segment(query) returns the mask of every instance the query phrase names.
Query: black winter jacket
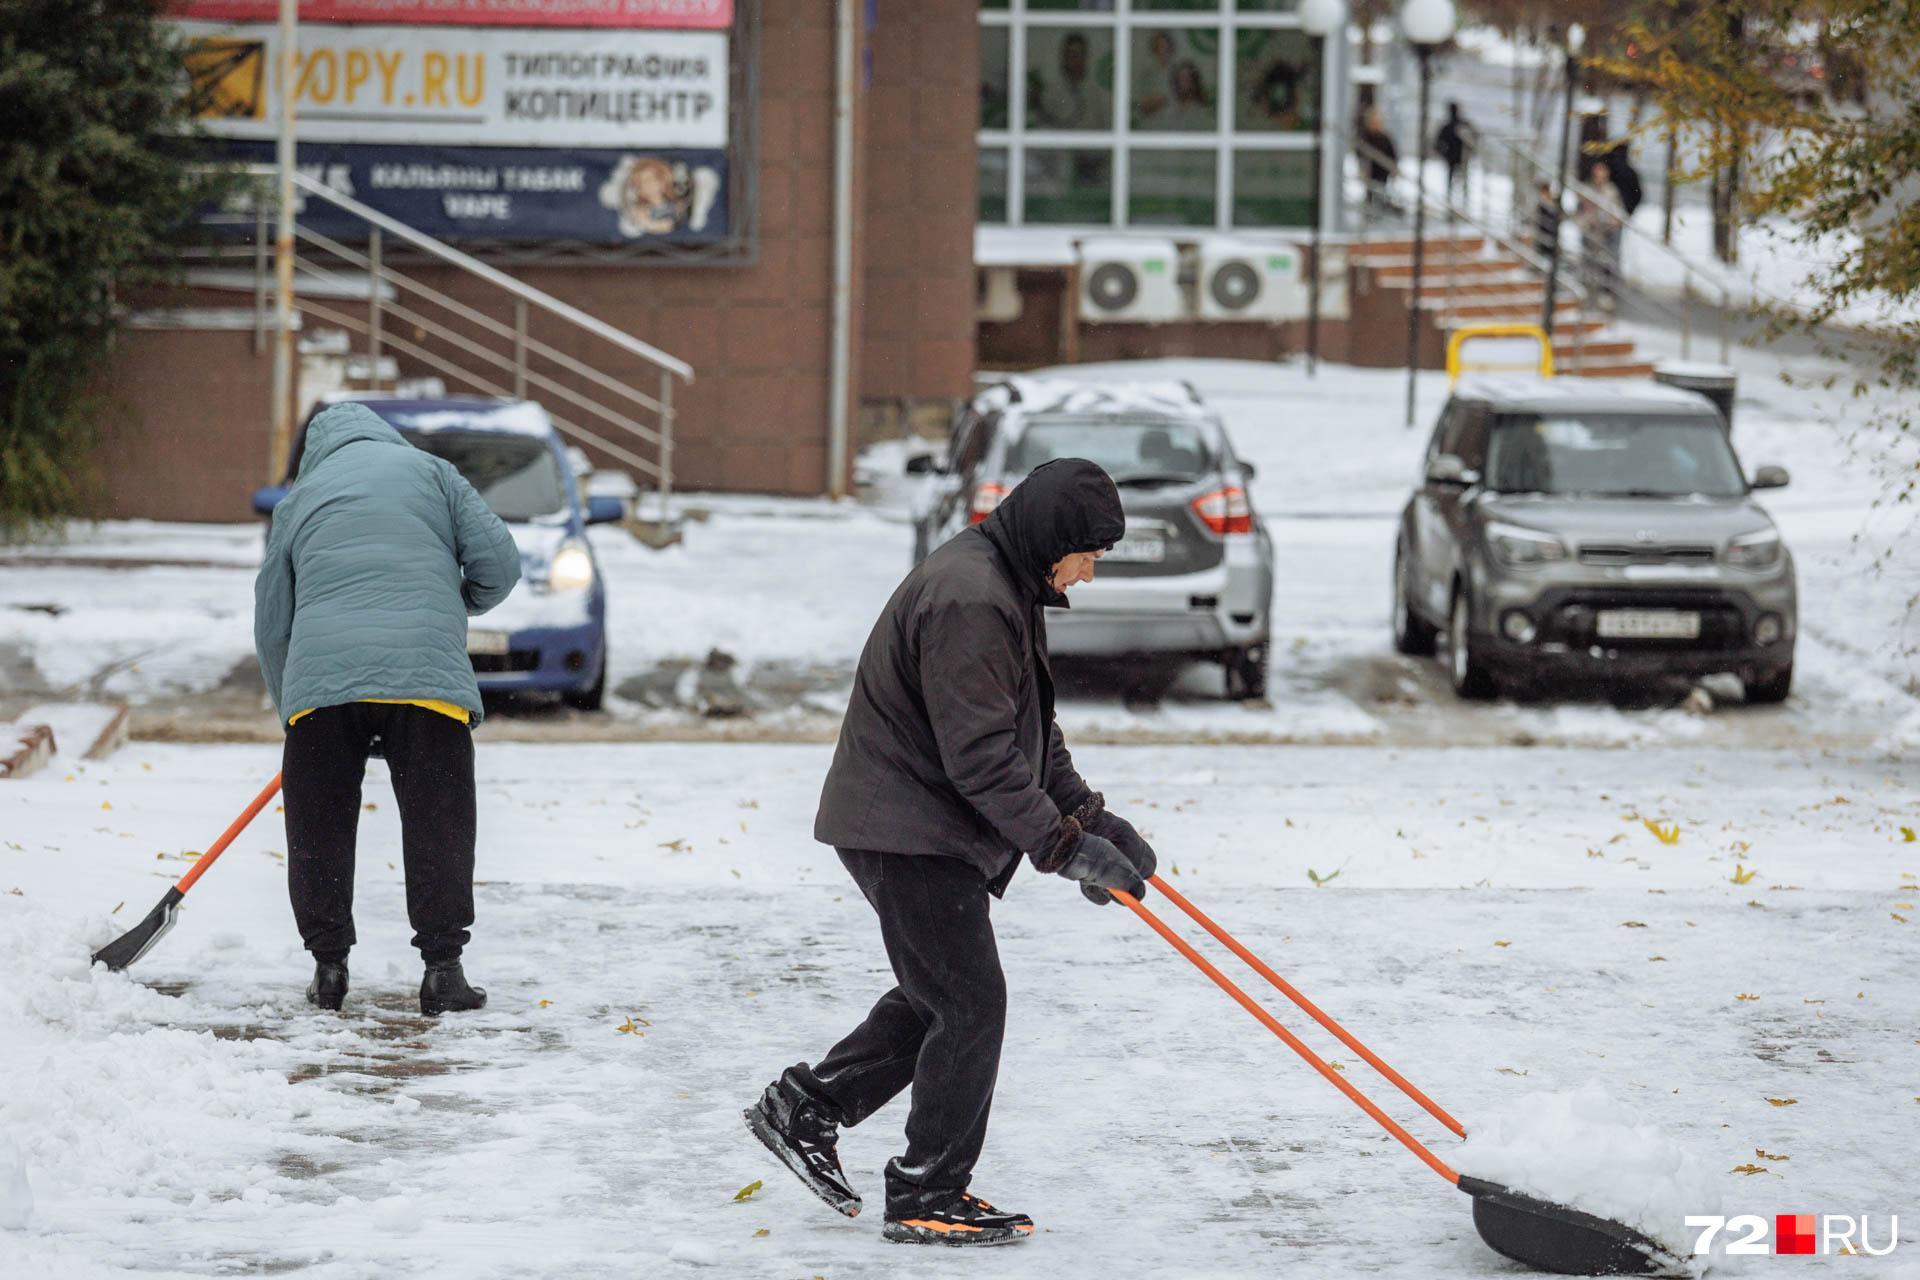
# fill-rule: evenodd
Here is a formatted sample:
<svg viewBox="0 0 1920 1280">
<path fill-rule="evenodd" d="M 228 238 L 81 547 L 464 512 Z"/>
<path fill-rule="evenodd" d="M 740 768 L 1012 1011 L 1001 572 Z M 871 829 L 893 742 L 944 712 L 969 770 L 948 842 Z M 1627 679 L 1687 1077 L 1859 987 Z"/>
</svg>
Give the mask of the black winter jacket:
<svg viewBox="0 0 1920 1280">
<path fill-rule="evenodd" d="M 1107 548 L 1124 532 L 1124 516 L 1112 478 L 1090 461 L 1066 458 L 1043 465 L 1017 485 L 992 515 L 935 551 L 902 582 L 884 609 L 861 655 L 852 695 L 816 818 L 815 838 L 838 847 L 967 860 L 1002 893 L 1023 851 L 1044 868 L 1062 843 L 1065 818 L 1089 799 L 1090 790 L 1074 767 L 1057 724 L 1042 609 L 1068 603 L 1047 581 L 1050 568 L 1068 553 Z"/>
</svg>

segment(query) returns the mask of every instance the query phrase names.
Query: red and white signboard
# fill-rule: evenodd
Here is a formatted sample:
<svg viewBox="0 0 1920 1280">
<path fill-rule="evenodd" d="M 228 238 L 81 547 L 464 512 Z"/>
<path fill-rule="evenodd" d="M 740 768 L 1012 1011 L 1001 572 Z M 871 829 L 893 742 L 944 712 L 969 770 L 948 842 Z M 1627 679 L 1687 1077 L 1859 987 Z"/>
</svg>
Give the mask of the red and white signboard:
<svg viewBox="0 0 1920 1280">
<path fill-rule="evenodd" d="M 734 0 L 298 0 L 298 18 L 303 22 L 329 23 L 434 24 L 469 26 L 690 29 L 723 30 L 732 27 Z M 278 20 L 279 0 L 173 0 L 170 16 L 220 22 L 270 22 Z"/>
</svg>

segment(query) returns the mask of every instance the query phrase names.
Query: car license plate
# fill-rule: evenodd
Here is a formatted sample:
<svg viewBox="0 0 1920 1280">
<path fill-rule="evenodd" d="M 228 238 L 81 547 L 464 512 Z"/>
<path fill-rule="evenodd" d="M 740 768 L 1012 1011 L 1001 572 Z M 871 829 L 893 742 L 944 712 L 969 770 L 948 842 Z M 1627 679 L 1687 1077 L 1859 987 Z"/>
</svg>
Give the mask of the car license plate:
<svg viewBox="0 0 1920 1280">
<path fill-rule="evenodd" d="M 1700 613 L 1692 611 L 1619 609 L 1599 611 L 1597 615 L 1597 635 L 1604 639 L 1697 639 L 1700 633 Z"/>
<path fill-rule="evenodd" d="M 1154 535 L 1132 535 L 1121 538 L 1107 553 L 1105 558 L 1114 562 L 1139 563 L 1163 563 L 1166 558 L 1166 544 L 1164 538 Z"/>
<path fill-rule="evenodd" d="M 503 655 L 509 652 L 509 634 L 503 631 L 470 629 L 467 638 L 467 650 L 470 655 Z"/>
</svg>

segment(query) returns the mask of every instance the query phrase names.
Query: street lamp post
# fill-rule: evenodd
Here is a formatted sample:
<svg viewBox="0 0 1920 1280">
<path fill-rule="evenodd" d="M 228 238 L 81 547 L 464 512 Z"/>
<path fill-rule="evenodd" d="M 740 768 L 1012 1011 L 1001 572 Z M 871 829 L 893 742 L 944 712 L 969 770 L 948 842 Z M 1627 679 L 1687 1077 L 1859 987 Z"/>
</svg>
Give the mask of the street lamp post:
<svg viewBox="0 0 1920 1280">
<path fill-rule="evenodd" d="M 1428 150 L 1428 125 L 1432 53 L 1453 37 L 1457 16 L 1451 0 L 1407 0 L 1400 16 L 1403 32 L 1417 54 L 1419 67 L 1418 132 L 1412 283 L 1408 309 L 1406 426 L 1412 428 L 1415 419 L 1417 375 L 1419 370 L 1420 296 L 1424 259 L 1425 167 Z"/>
<path fill-rule="evenodd" d="M 1319 90 L 1319 101 L 1314 104 L 1315 122 L 1312 153 L 1311 241 L 1307 339 L 1307 369 L 1310 376 L 1317 375 L 1322 273 L 1323 171 L 1323 145 L 1326 129 L 1325 107 L 1327 79 L 1326 75 L 1325 44 L 1327 37 L 1345 29 L 1346 15 L 1343 0 L 1303 0 L 1299 13 L 1302 28 L 1309 40 L 1310 56 Z"/>
<path fill-rule="evenodd" d="M 1550 348 L 1553 334 L 1557 285 L 1562 254 L 1560 228 L 1564 210 L 1571 123 L 1577 79 L 1579 55 L 1584 43 L 1584 31 L 1580 23 L 1570 24 L 1566 32 L 1565 57 L 1565 98 L 1553 197 L 1552 233 L 1548 247 L 1548 264 L 1541 326 Z"/>
</svg>

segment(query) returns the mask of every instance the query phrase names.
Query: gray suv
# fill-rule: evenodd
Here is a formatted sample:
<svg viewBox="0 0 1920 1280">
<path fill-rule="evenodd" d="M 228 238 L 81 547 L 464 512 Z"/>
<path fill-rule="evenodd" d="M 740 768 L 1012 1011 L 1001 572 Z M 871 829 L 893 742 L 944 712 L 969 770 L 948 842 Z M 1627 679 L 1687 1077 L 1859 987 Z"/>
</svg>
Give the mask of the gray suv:
<svg viewBox="0 0 1920 1280">
<path fill-rule="evenodd" d="M 1118 485 L 1127 520 L 1125 536 L 1100 560 L 1095 581 L 1075 589 L 1071 609 L 1047 611 L 1049 649 L 1057 656 L 1106 657 L 1160 655 L 1211 659 L 1222 663 L 1228 698 L 1265 697 L 1274 577 L 1273 544 L 1247 493 L 1255 468 L 1236 456 L 1219 418 L 1188 384 L 1176 382 L 1082 382 L 1048 376 L 1013 378 L 986 388 L 957 414 L 944 464 L 925 457 L 909 461 L 909 472 L 933 477 L 916 499 L 914 560 L 986 516 L 1033 468 L 1058 457 L 1085 457 L 1106 469 Z"/>
<path fill-rule="evenodd" d="M 1749 702 L 1780 702 L 1790 692 L 1797 621 L 1794 563 L 1773 521 L 1751 493 L 1788 484 L 1785 470 L 1764 465 L 1746 479 L 1716 407 L 1698 394 L 1643 382 L 1487 378 L 1462 381 L 1443 408 L 1425 455 L 1423 481 L 1401 513 L 1393 579 L 1393 640 L 1402 654 L 1432 654 L 1445 632 L 1453 687 L 1462 698 L 1486 698 L 1503 678 L 1593 679 L 1734 673 L 1743 679 Z"/>
</svg>

